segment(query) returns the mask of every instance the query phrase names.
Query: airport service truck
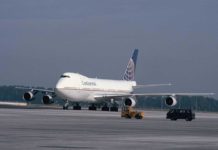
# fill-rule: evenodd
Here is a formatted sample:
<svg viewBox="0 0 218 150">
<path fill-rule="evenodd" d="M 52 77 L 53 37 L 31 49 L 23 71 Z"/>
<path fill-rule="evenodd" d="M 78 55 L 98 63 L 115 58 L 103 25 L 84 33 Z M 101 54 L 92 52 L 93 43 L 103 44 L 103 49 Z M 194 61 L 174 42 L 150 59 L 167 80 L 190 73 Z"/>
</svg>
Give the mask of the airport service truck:
<svg viewBox="0 0 218 150">
<path fill-rule="evenodd" d="M 124 108 L 123 106 L 121 113 L 121 117 L 127 118 L 132 119 L 130 118 L 143 119 L 144 117 L 144 112 L 139 112 L 135 110 L 130 106 L 125 106 Z"/>
</svg>

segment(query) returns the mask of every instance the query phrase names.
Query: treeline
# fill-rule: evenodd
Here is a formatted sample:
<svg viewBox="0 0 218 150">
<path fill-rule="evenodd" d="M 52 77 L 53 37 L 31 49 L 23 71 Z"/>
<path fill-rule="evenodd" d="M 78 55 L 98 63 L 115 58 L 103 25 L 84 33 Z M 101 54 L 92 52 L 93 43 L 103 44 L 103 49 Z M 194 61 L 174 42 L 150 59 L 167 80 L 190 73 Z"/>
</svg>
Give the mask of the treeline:
<svg viewBox="0 0 218 150">
<path fill-rule="evenodd" d="M 184 96 L 182 97 L 177 97 L 177 105 L 173 107 L 176 108 L 189 108 L 193 109 L 197 111 L 205 111 L 218 112 L 218 100 L 217 100 L 213 98 L 205 97 L 200 97 L 194 96 L 190 97 Z M 141 97 L 137 97 L 137 102 L 136 106 L 137 108 L 148 109 L 168 109 L 170 108 L 166 105 L 165 104 L 165 98 L 163 97 L 158 96 L 156 97 L 143 97 L 139 96 Z M 26 102 L 22 99 L 23 93 L 27 91 L 25 90 L 18 89 L 14 88 L 17 86 L 0 86 L 0 101 Z M 41 100 L 43 95 L 40 93 L 38 93 L 35 98 L 31 103 L 36 104 L 42 104 Z M 59 104 L 63 105 L 63 101 L 61 99 L 55 98 L 55 102 L 58 104 Z M 42 87 L 34 87 L 37 88 L 44 88 Z"/>
<path fill-rule="evenodd" d="M 177 97 L 177 103 L 173 108 L 177 108 L 192 109 L 196 111 L 205 111 L 214 112 L 218 112 L 218 100 L 210 97 L 194 96 L 189 97 L 187 96 L 183 96 L 181 97 Z M 140 108 L 155 109 L 168 109 L 173 107 L 170 107 L 165 104 L 165 98 L 163 97 L 157 96 L 159 97 L 138 97 L 137 100 L 138 100 L 136 106 L 136 107 Z"/>
</svg>

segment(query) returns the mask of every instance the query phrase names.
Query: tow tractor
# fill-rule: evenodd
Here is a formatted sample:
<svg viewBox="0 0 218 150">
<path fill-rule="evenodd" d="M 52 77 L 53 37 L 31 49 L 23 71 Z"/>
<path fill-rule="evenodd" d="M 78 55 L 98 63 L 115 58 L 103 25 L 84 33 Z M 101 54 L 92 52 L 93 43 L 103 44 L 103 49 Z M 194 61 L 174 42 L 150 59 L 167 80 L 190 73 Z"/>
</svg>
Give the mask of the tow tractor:
<svg viewBox="0 0 218 150">
<path fill-rule="evenodd" d="M 130 118 L 143 119 L 144 117 L 144 112 L 139 112 L 135 110 L 130 106 L 124 106 L 122 109 L 121 113 L 121 117 L 127 118 L 132 119 Z"/>
</svg>

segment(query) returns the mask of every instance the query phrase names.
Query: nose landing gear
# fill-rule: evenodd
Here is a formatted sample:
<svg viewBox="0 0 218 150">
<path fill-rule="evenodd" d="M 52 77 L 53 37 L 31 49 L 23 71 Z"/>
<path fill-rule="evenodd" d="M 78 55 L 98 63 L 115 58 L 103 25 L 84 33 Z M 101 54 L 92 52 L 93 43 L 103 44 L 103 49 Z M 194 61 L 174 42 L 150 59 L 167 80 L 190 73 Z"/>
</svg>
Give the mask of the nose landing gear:
<svg viewBox="0 0 218 150">
<path fill-rule="evenodd" d="M 69 106 L 69 102 L 67 101 L 63 106 L 63 110 L 68 110 Z"/>
</svg>

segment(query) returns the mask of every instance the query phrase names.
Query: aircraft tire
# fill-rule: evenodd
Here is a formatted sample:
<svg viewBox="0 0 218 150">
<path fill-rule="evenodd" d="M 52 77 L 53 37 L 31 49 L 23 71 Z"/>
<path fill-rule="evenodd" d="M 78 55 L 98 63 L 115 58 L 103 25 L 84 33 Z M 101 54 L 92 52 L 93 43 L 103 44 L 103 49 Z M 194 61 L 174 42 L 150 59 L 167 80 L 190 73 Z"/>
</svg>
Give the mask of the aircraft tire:
<svg viewBox="0 0 218 150">
<path fill-rule="evenodd" d="M 112 107 L 111 106 L 110 111 L 114 112 L 118 112 L 118 107 Z"/>
<path fill-rule="evenodd" d="M 63 106 L 63 110 L 68 110 L 68 106 Z"/>
<path fill-rule="evenodd" d="M 109 111 L 109 107 L 105 106 L 103 108 L 102 106 L 102 111 Z"/>
<path fill-rule="evenodd" d="M 96 111 L 97 109 L 97 107 L 95 106 L 89 106 L 89 110 Z"/>
<path fill-rule="evenodd" d="M 73 106 L 73 110 L 81 110 L 81 106 L 79 105 L 75 105 L 77 106 Z"/>
</svg>

